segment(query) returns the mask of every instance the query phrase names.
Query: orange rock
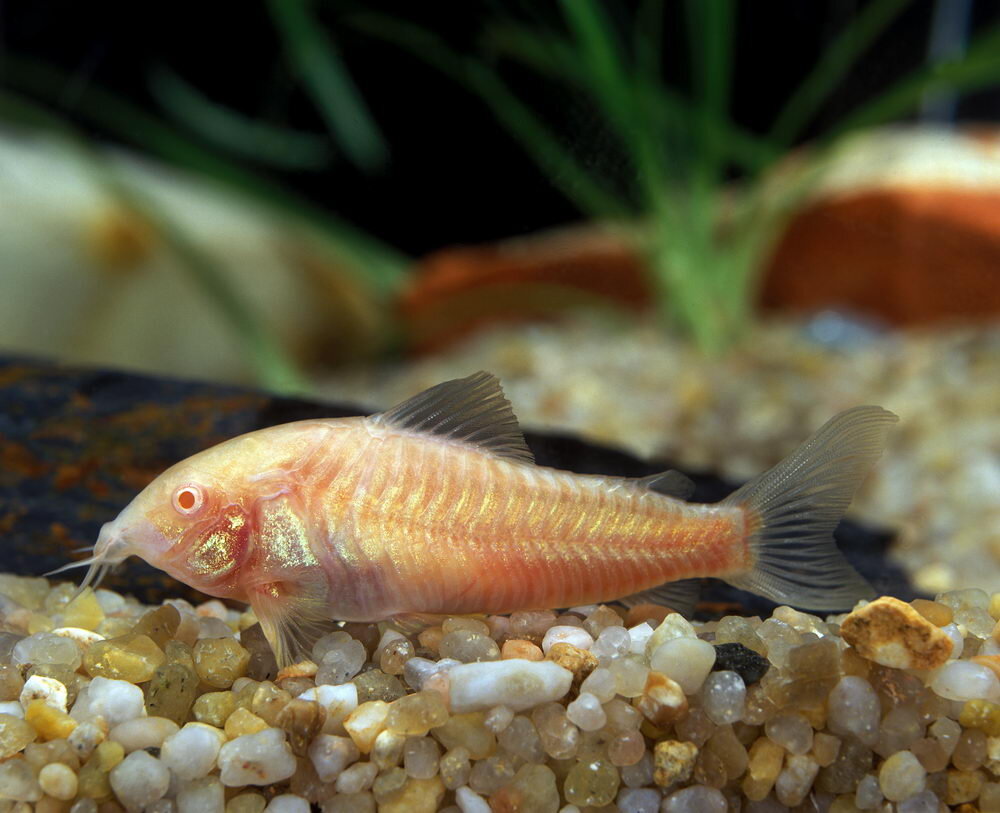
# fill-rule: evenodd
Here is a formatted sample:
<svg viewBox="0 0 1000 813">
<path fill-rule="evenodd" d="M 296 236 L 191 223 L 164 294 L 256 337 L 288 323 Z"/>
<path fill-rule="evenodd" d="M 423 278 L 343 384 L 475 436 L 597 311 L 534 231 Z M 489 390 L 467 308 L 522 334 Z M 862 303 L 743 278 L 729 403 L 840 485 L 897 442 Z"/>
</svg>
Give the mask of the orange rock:
<svg viewBox="0 0 1000 813">
<path fill-rule="evenodd" d="M 529 641 L 518 639 L 510 639 L 503 644 L 501 651 L 501 659 L 524 659 L 534 661 L 540 661 L 544 659 L 543 651 L 535 644 Z"/>
<path fill-rule="evenodd" d="M 953 646 L 950 638 L 910 605 L 892 597 L 881 597 L 848 615 L 841 625 L 841 636 L 864 657 L 884 666 L 903 669 L 908 668 L 931 669 L 941 666 L 948 660 Z"/>
<path fill-rule="evenodd" d="M 687 714 L 689 704 L 683 690 L 678 683 L 660 672 L 650 671 L 643 692 L 634 702 L 636 708 L 643 714 L 646 719 L 662 730 Z"/>
<path fill-rule="evenodd" d="M 560 642 L 553 645 L 548 652 L 547 658 L 573 673 L 573 686 L 578 688 L 582 681 L 596 669 L 599 663 L 597 656 L 587 650 L 579 648 L 566 642 Z"/>
</svg>

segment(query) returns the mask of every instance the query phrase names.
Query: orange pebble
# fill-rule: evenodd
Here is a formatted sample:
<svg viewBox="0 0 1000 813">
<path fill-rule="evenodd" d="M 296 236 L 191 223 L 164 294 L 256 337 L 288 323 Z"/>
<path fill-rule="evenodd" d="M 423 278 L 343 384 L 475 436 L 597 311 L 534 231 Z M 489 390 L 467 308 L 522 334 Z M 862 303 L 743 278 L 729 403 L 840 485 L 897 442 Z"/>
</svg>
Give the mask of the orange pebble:
<svg viewBox="0 0 1000 813">
<path fill-rule="evenodd" d="M 534 661 L 540 661 L 544 659 L 544 655 L 541 649 L 535 644 L 525 640 L 517 639 L 512 639 L 505 642 L 502 647 L 501 654 L 502 659 L 522 659 Z"/>
</svg>

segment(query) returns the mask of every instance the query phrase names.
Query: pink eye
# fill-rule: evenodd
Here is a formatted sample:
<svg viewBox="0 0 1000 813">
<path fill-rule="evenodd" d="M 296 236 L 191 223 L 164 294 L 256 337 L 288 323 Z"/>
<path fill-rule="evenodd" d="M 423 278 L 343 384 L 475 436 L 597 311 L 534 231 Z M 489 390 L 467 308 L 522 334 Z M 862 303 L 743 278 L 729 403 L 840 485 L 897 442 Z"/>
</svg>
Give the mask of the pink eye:
<svg viewBox="0 0 1000 813">
<path fill-rule="evenodd" d="M 186 485 L 181 487 L 174 492 L 173 503 L 176 510 L 180 513 L 187 515 L 193 514 L 199 510 L 204 502 L 201 490 L 196 486 L 190 485 Z"/>
</svg>

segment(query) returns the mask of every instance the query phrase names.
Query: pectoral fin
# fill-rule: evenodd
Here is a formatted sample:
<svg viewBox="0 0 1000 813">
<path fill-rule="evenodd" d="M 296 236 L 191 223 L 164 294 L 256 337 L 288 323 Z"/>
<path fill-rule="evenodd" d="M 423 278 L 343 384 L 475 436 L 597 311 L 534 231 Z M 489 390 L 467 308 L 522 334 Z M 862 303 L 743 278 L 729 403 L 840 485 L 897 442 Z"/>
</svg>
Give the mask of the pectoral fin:
<svg viewBox="0 0 1000 813">
<path fill-rule="evenodd" d="M 310 657 L 313 644 L 320 637 L 336 628 L 336 623 L 330 618 L 327 603 L 327 585 L 319 580 L 277 581 L 256 586 L 250 593 L 250 604 L 274 653 L 278 665 L 282 668 Z"/>
</svg>

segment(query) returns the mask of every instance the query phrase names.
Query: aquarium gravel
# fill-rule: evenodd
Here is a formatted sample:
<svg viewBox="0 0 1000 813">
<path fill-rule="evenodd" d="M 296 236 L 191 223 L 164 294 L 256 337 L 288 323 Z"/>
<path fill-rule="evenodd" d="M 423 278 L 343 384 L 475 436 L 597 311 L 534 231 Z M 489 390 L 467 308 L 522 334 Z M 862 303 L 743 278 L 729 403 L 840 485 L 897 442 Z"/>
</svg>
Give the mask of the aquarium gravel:
<svg viewBox="0 0 1000 813">
<path fill-rule="evenodd" d="M 344 623 L 315 641 L 311 659 L 279 671 L 255 617 L 213 599 L 197 606 L 177 598 L 152 608 L 107 589 L 77 591 L 73 584 L 3 574 L 0 590 L 0 811 L 272 813 L 371 811 L 615 811 L 646 813 L 894 810 L 898 813 L 936 813 L 943 804 L 967 812 L 1000 811 L 1000 599 L 972 588 L 909 603 L 885 597 L 825 619 L 780 606 L 768 619 L 728 616 L 713 622 L 691 622 L 661 606 L 592 606 L 481 617 L 453 617 L 415 633 L 386 624 Z"/>
</svg>

